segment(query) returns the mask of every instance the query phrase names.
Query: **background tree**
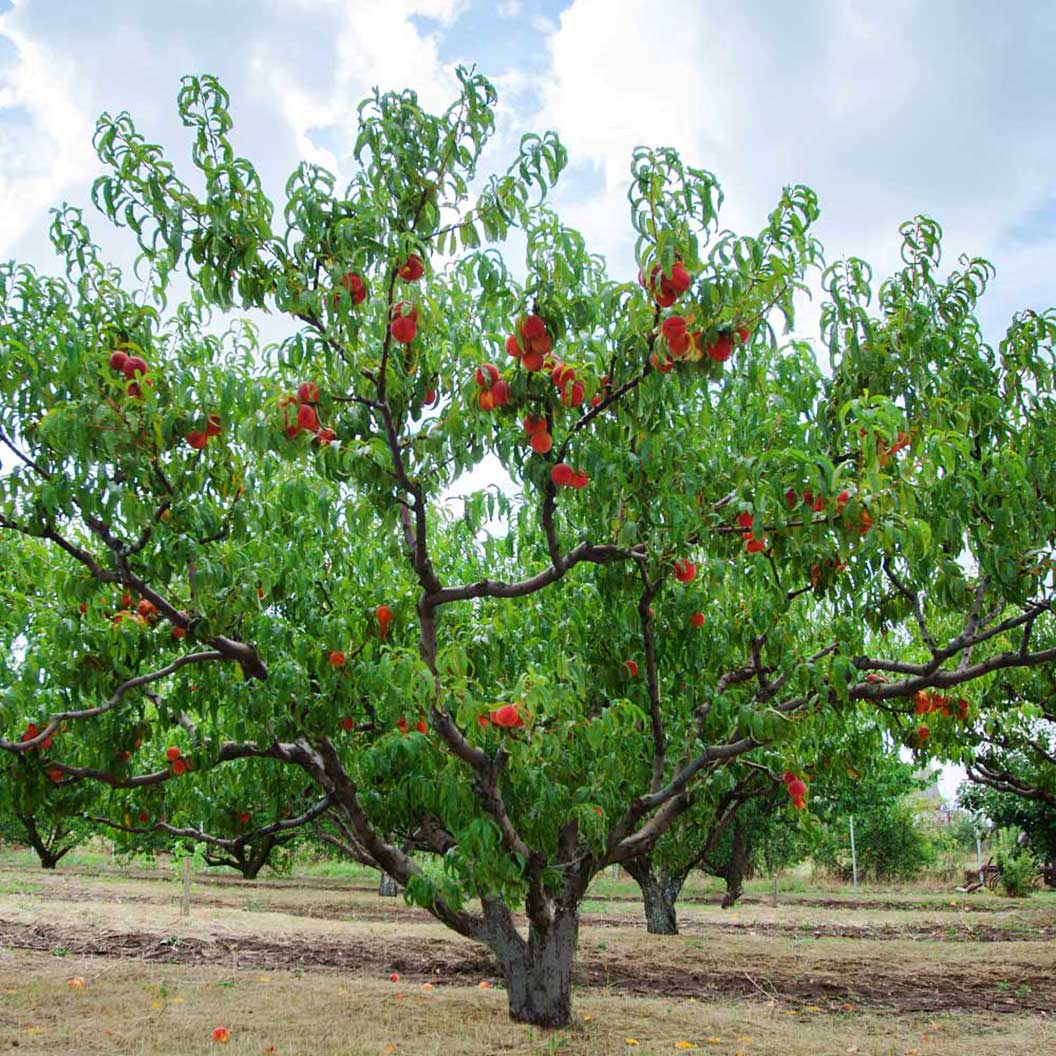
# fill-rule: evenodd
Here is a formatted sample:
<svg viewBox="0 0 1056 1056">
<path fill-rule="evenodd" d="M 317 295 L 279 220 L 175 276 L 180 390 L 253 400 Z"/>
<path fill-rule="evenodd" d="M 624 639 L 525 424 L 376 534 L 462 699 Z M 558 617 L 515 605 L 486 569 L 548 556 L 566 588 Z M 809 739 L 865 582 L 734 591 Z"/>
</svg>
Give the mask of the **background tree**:
<svg viewBox="0 0 1056 1056">
<path fill-rule="evenodd" d="M 0 841 L 29 845 L 37 856 L 43 869 L 53 869 L 71 851 L 85 843 L 93 833 L 93 827 L 85 816 L 98 799 L 98 789 L 89 785 L 59 783 L 32 757 L 0 759 Z"/>
<path fill-rule="evenodd" d="M 0 270 L 0 439 L 14 467 L 0 479 L 0 531 L 48 544 L 47 594 L 35 599 L 27 649 L 3 688 L 0 750 L 25 757 L 70 722 L 44 760 L 64 777 L 144 790 L 232 760 L 276 759 L 312 779 L 369 858 L 442 922 L 494 950 L 516 1019 L 549 1026 L 568 1022 L 579 903 L 597 870 L 644 854 L 730 761 L 838 723 L 855 701 L 870 701 L 903 722 L 917 693 L 953 694 L 1005 670 L 1053 666 L 1051 579 L 1034 573 L 1056 530 L 1051 313 L 1017 316 L 997 353 L 984 343 L 974 312 L 990 272 L 980 260 L 941 276 L 939 226 L 921 217 L 903 227 L 905 268 L 875 289 L 861 260 L 828 268 L 822 319 L 828 371 L 807 343 L 776 343 L 808 271 L 821 265 L 812 192 L 788 187 L 757 236 L 719 230 L 719 184 L 666 148 L 633 153 L 629 201 L 641 282 L 615 280 L 545 202 L 567 159 L 555 136 L 526 135 L 506 172 L 479 178 L 476 165 L 493 127 L 494 89 L 463 70 L 460 96 L 443 115 L 426 114 L 412 92 L 374 96 L 361 107 L 355 173 L 342 191 L 324 169 L 304 164 L 290 178 L 280 220 L 232 140 L 227 96 L 213 78 L 185 78 L 178 100 L 202 194 L 121 114 L 100 119 L 95 141 L 105 172 L 93 189 L 98 206 L 136 236 L 148 290 L 136 294 L 100 259 L 79 213 L 60 211 L 53 231 L 68 277 L 53 280 L 17 264 Z M 210 310 L 238 307 L 286 319 L 290 336 L 263 350 L 248 323 L 210 324 Z M 468 471 L 498 463 L 514 484 L 506 495 L 486 487 L 453 509 L 446 496 Z M 190 727 L 173 758 L 155 736 L 128 760 L 113 758 L 144 723 L 163 730 L 185 719 Z M 527 245 L 523 284 L 513 278 L 496 246 L 516 226 Z M 412 857 L 397 842 L 405 831 L 428 832 L 432 855 Z M 165 296 L 178 269 L 190 279 L 189 301 L 168 311 Z M 49 716 L 36 738 L 20 738 L 38 708 Z"/>
<path fill-rule="evenodd" d="M 1011 828 L 1024 834 L 1029 848 L 1040 862 L 1056 865 L 1056 811 L 1044 801 L 975 782 L 965 782 L 958 788 L 958 800 L 965 809 L 973 812 L 981 823 L 1000 829 Z M 1003 768 L 1015 773 L 1018 761 L 1013 758 L 1005 758 Z M 1056 886 L 1056 873 L 1051 873 L 1046 876 L 1051 886 Z"/>
<path fill-rule="evenodd" d="M 290 869 L 294 848 L 310 839 L 311 828 L 329 807 L 329 799 L 311 794 L 317 790 L 289 768 L 271 759 L 251 768 L 244 762 L 188 774 L 184 780 L 151 787 L 144 791 L 116 791 L 108 798 L 106 815 L 94 814 L 92 820 L 115 840 L 115 848 L 126 855 L 153 854 L 170 850 L 174 840 L 191 846 L 201 845 L 206 865 L 234 868 L 246 879 L 254 880 L 265 866 L 282 873 Z"/>
<path fill-rule="evenodd" d="M 936 851 L 921 817 L 925 805 L 913 796 L 934 784 L 938 773 L 922 776 L 913 764 L 902 761 L 893 751 L 873 759 L 867 770 L 853 770 L 841 780 L 834 781 L 816 797 L 814 812 L 821 823 L 811 842 L 812 855 L 816 864 L 849 881 L 852 875 L 850 820 L 853 815 L 858 875 L 860 879 L 891 880 L 911 880 L 936 860 Z"/>
<path fill-rule="evenodd" d="M 707 788 L 707 794 L 699 793 L 676 821 L 648 852 L 624 863 L 625 868 L 638 885 L 642 893 L 647 929 L 652 934 L 677 934 L 676 902 L 686 880 L 693 869 L 704 869 L 717 875 L 723 872 L 732 874 L 730 866 L 743 856 L 744 832 L 741 822 L 748 804 L 771 799 L 777 782 L 765 769 L 729 767 L 726 772 L 726 788 L 713 781 Z M 732 840 L 722 840 L 730 829 L 741 833 Z M 758 810 L 751 814 L 753 822 L 758 822 L 761 814 Z"/>
</svg>

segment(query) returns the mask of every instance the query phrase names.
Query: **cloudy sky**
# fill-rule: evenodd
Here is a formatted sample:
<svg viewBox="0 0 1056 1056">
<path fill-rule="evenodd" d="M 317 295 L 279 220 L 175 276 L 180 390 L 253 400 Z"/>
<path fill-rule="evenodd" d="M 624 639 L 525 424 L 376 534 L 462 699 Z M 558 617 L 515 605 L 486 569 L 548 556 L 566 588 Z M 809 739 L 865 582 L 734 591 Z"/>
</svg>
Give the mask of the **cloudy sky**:
<svg viewBox="0 0 1056 1056">
<path fill-rule="evenodd" d="M 356 105 L 369 89 L 415 88 L 426 103 L 440 107 L 451 97 L 455 65 L 473 63 L 499 86 L 501 114 L 493 161 L 501 167 L 522 130 L 556 128 L 570 151 L 571 167 L 558 195 L 563 213 L 608 258 L 614 275 L 633 274 L 624 184 L 630 152 L 637 143 L 674 145 L 689 162 L 715 171 L 728 194 L 722 220 L 736 230 L 759 228 L 784 183 L 805 182 L 819 193 L 823 214 L 819 232 L 830 260 L 850 254 L 866 257 L 883 273 L 897 264 L 899 221 L 927 211 L 945 226 L 947 263 L 963 252 L 988 256 L 999 269 L 982 320 L 994 339 L 1014 309 L 1056 304 L 1056 95 L 1052 87 L 1052 57 L 1056 52 L 1056 4 L 1030 0 L 919 0 L 778 0 L 654 3 L 614 0 L 171 0 L 166 3 L 121 0 L 0 0 L 0 255 L 53 267 L 46 235 L 49 208 L 65 200 L 84 205 L 98 167 L 89 141 L 99 112 L 130 109 L 142 131 L 185 165 L 190 147 L 173 105 L 181 73 L 215 72 L 231 92 L 237 149 L 256 163 L 275 198 L 297 161 L 305 157 L 346 173 Z M 92 229 L 114 259 L 127 261 L 130 245 L 94 220 Z"/>
<path fill-rule="evenodd" d="M 1056 4 L 1009 0 L 998 11 L 988 0 L 827 0 L 649 4 L 624 0 L 174 0 L 163 5 L 125 0 L 0 0 L 0 254 L 48 264 L 47 209 L 63 200 L 83 203 L 97 166 L 89 139 L 98 113 L 129 108 L 145 133 L 179 159 L 188 158 L 188 141 L 175 115 L 174 96 L 182 72 L 216 72 L 232 93 L 238 148 L 257 163 L 275 196 L 298 159 L 309 157 L 341 172 L 347 165 L 355 107 L 368 89 L 414 87 L 427 103 L 441 106 L 451 95 L 455 65 L 473 62 L 499 85 L 502 111 L 493 160 L 500 166 L 522 129 L 556 127 L 571 152 L 572 166 L 559 195 L 563 211 L 620 274 L 632 270 L 624 191 L 629 153 L 639 143 L 675 145 L 690 162 L 715 171 L 728 194 L 723 220 L 734 229 L 757 229 L 784 183 L 806 182 L 818 190 L 823 210 L 820 233 L 830 258 L 861 254 L 885 272 L 897 263 L 897 224 L 921 211 L 933 215 L 945 226 L 948 263 L 964 252 L 988 256 L 999 270 L 983 319 L 994 336 L 1015 308 L 1056 302 L 1056 100 L 1051 84 L 1051 57 L 1056 51 Z M 104 240 L 116 257 L 128 242 Z"/>
</svg>

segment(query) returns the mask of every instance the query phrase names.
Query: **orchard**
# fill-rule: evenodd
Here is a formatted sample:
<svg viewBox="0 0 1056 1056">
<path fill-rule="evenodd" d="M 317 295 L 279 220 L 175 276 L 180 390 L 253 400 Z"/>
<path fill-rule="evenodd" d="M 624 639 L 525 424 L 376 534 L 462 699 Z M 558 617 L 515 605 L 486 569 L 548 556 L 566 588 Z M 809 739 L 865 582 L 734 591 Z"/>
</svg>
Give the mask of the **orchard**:
<svg viewBox="0 0 1056 1056">
<path fill-rule="evenodd" d="M 766 794 L 786 826 L 804 825 L 824 747 L 864 722 L 901 741 L 918 757 L 966 758 L 986 724 L 1012 726 L 1056 672 L 1053 546 L 1056 529 L 1055 311 L 1026 305 L 996 344 L 987 343 L 976 314 L 993 269 L 979 258 L 943 268 L 940 225 L 919 215 L 901 227 L 903 268 L 880 282 L 860 258 L 827 263 L 813 229 L 821 207 L 808 187 L 787 186 L 757 233 L 723 228 L 719 180 L 666 147 L 633 152 L 628 189 L 637 274 L 614 274 L 549 204 L 569 157 L 555 134 L 526 133 L 507 169 L 485 169 L 484 152 L 495 125 L 496 91 L 481 75 L 460 71 L 460 94 L 443 114 L 426 113 L 413 92 L 374 95 L 362 104 L 351 182 L 305 162 L 290 176 L 282 203 L 267 199 L 252 160 L 239 155 L 226 91 L 210 76 L 184 78 L 177 104 L 191 147 L 190 165 L 168 159 L 126 113 L 102 115 L 93 141 L 104 170 L 91 191 L 100 212 L 139 247 L 135 277 L 108 265 L 77 209 L 58 209 L 51 231 L 63 276 L 11 262 L 0 269 L 0 546 L 5 554 L 0 744 L 19 803 L 46 795 L 92 795 L 91 813 L 135 839 L 215 837 L 227 856 L 298 826 L 326 825 L 332 845 L 396 879 L 410 902 L 494 954 L 515 1020 L 552 1028 L 569 1023 L 580 907 L 592 879 L 616 863 L 639 871 L 689 811 L 719 819 L 738 800 Z M 820 342 L 792 336 L 796 300 L 821 284 Z M 263 347 L 249 318 L 264 312 L 287 336 Z M 503 255 L 515 231 L 526 246 L 524 260 Z M 464 494 L 471 473 L 494 484 Z"/>
</svg>

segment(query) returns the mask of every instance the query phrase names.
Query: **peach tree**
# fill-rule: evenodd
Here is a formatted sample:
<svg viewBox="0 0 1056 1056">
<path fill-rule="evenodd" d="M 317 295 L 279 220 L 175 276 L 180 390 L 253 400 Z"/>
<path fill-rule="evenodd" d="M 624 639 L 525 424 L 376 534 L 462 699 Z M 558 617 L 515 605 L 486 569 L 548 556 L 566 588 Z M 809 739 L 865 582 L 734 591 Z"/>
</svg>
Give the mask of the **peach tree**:
<svg viewBox="0 0 1056 1056">
<path fill-rule="evenodd" d="M 614 275 L 548 204 L 567 157 L 555 134 L 524 135 L 509 166 L 487 176 L 477 166 L 494 129 L 496 93 L 484 78 L 461 70 L 459 96 L 442 115 L 426 113 L 412 92 L 377 94 L 363 102 L 348 183 L 309 163 L 293 172 L 277 213 L 250 161 L 236 154 L 226 94 L 212 77 L 185 78 L 178 107 L 193 142 L 190 183 L 125 113 L 100 119 L 94 144 L 104 167 L 93 197 L 108 220 L 130 229 L 140 251 L 134 283 L 103 261 L 79 212 L 59 210 L 52 230 L 65 278 L 11 263 L 1 271 L 0 533 L 51 555 L 24 651 L 3 684 L 0 748 L 62 776 L 140 792 L 236 761 L 284 763 L 315 784 L 349 853 L 376 864 L 444 924 L 494 951 L 515 1019 L 553 1027 L 568 1022 L 579 903 L 599 869 L 643 855 L 732 761 L 762 753 L 798 774 L 817 728 L 834 729 L 865 705 L 889 723 L 911 722 L 916 693 L 971 695 L 1002 671 L 1053 666 L 1056 650 L 1035 643 L 1051 626 L 1051 547 L 1055 521 L 1052 312 L 1019 314 L 996 350 L 985 342 L 975 314 L 990 268 L 976 259 L 941 273 L 938 225 L 920 217 L 903 228 L 905 268 L 877 287 L 862 260 L 825 269 L 822 344 L 785 340 L 796 296 L 823 263 L 812 191 L 786 187 L 761 232 L 742 236 L 719 227 L 720 184 L 670 149 L 636 149 L 630 164 L 630 228 L 639 275 Z M 263 348 L 251 319 L 263 315 L 286 336 Z M 515 230 L 527 249 L 516 269 L 502 254 Z"/>
</svg>

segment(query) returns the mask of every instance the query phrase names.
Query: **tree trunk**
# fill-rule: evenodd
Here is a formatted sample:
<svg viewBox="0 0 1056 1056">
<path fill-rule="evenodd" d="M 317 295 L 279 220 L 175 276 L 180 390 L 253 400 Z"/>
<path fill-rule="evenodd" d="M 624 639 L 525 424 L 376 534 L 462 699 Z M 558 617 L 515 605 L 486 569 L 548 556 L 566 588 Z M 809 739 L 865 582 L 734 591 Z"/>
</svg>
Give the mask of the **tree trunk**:
<svg viewBox="0 0 1056 1056">
<path fill-rule="evenodd" d="M 673 935 L 678 933 L 675 904 L 687 875 L 672 876 L 663 869 L 654 869 L 648 859 L 639 858 L 625 864 L 625 868 L 638 885 L 643 897 L 645 915 L 648 933 L 655 934 Z"/>
<path fill-rule="evenodd" d="M 28 841 L 38 857 L 42 868 L 48 870 L 53 870 L 66 852 L 66 850 L 54 854 L 41 835 L 33 816 L 16 814 L 27 835 Z"/>
<path fill-rule="evenodd" d="M 722 901 L 722 908 L 731 908 L 743 894 L 743 880 L 749 864 L 749 849 L 744 829 L 739 823 L 734 826 L 730 860 L 721 874 L 725 880 L 727 889 Z"/>
<path fill-rule="evenodd" d="M 387 873 L 382 872 L 379 883 L 378 892 L 379 896 L 386 897 L 395 897 L 398 893 L 399 888 L 397 880 Z"/>
<path fill-rule="evenodd" d="M 241 873 L 244 879 L 252 881 L 256 880 L 266 860 L 262 861 L 254 858 L 248 858 L 240 868 Z"/>
<path fill-rule="evenodd" d="M 545 927 L 530 923 L 527 943 L 513 928 L 511 933 L 493 937 L 489 943 L 498 960 L 507 985 L 510 1017 L 515 1021 L 548 1028 L 560 1028 L 568 1025 L 571 1015 L 572 967 L 578 939 L 578 911 L 558 909 Z"/>
</svg>

